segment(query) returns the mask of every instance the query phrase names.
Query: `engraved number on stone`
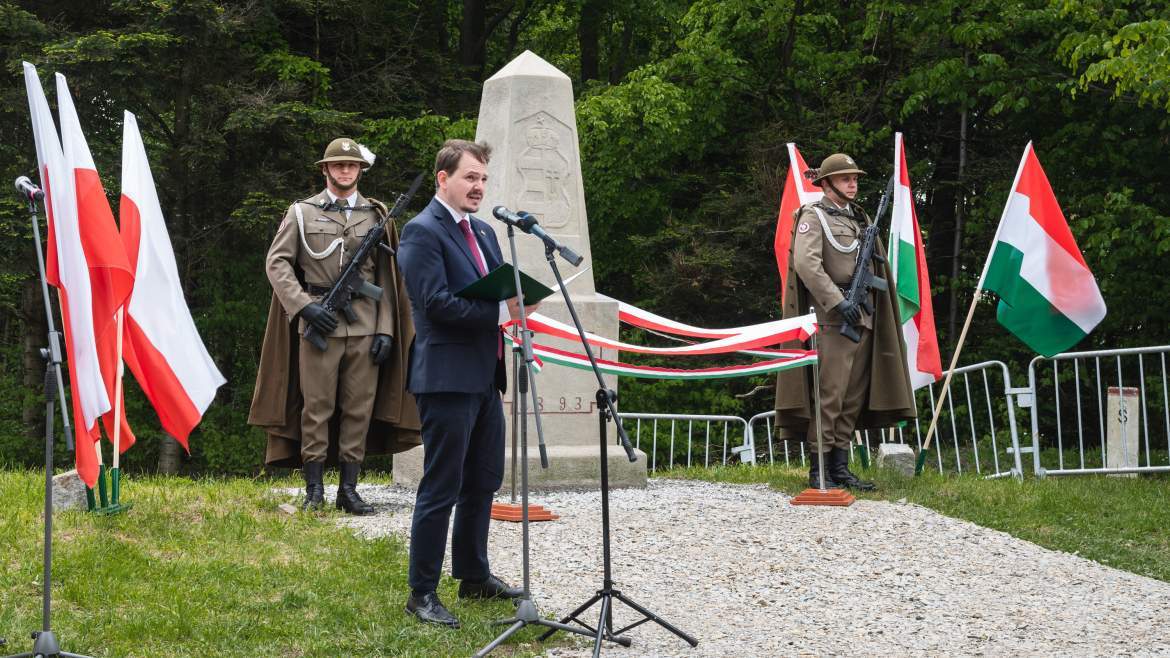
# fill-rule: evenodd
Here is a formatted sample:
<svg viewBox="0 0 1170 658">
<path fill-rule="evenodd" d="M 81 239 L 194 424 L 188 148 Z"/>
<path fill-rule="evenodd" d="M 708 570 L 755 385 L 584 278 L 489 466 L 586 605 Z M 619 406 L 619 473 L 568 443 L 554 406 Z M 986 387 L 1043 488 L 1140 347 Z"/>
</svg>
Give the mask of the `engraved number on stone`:
<svg viewBox="0 0 1170 658">
<path fill-rule="evenodd" d="M 1128 420 L 1128 405 L 1122 405 L 1119 407 L 1118 414 L 1119 422 L 1125 424 Z"/>
</svg>

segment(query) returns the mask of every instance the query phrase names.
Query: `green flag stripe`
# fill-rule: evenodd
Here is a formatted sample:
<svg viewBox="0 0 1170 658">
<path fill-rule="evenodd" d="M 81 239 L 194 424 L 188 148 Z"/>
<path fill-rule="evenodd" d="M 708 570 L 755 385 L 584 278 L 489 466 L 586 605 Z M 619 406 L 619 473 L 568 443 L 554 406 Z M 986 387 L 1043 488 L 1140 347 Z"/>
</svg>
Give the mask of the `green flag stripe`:
<svg viewBox="0 0 1170 658">
<path fill-rule="evenodd" d="M 900 324 L 904 324 L 918 313 L 920 309 L 919 283 L 917 275 L 917 256 L 914 243 L 903 241 L 900 235 L 894 247 L 898 250 L 897 257 L 897 270 L 895 274 L 899 308 Z"/>
<path fill-rule="evenodd" d="M 996 319 L 1007 329 L 1036 352 L 1045 356 L 1052 356 L 1071 348 L 1085 336 L 1084 332 L 1071 320 L 1060 312 L 1034 287 L 1021 276 L 1020 271 L 1024 256 L 1023 252 L 1002 241 L 995 244 L 984 286 L 985 290 L 996 292 L 1000 298 Z"/>
</svg>

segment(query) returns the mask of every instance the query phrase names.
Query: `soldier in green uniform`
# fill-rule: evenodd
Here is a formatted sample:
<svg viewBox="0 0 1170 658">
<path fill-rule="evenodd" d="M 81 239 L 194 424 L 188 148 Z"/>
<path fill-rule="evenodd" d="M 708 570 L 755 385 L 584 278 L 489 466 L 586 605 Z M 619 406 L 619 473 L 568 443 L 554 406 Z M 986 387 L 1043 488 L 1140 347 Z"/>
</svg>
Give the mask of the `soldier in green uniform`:
<svg viewBox="0 0 1170 658">
<path fill-rule="evenodd" d="M 409 306 L 404 296 L 396 265 L 382 250 L 375 250 L 362 266 L 362 277 L 383 289 L 380 300 L 355 295 L 350 304 L 355 314 L 352 321 L 327 310 L 319 303 L 370 229 L 389 213 L 382 203 L 361 195 L 356 187 L 363 170 L 372 165 L 357 142 L 342 137 L 330 142 L 318 164 L 327 184 L 320 193 L 291 205 L 280 224 L 266 258 L 266 271 L 276 299 L 288 318 L 295 319 L 296 336 L 292 339 L 301 400 L 299 423 L 300 455 L 306 486 L 304 509 L 318 509 L 324 504 L 323 471 L 329 451 L 332 424 L 341 478 L 336 507 L 352 514 L 371 514 L 375 510 L 359 496 L 356 487 L 379 391 L 380 366 L 398 352 L 394 337 L 401 332 L 403 313 L 409 325 Z M 259 398 L 267 376 L 263 361 L 253 405 L 253 417 L 259 404 L 281 407 L 274 415 L 279 419 L 284 393 L 276 390 L 277 404 Z M 326 337 L 327 348 L 322 351 L 300 336 L 311 325 Z M 387 227 L 388 238 L 397 244 L 397 236 L 392 225 Z M 278 356 L 272 358 L 273 370 L 285 365 Z M 269 456 L 274 452 L 270 437 Z"/>
<path fill-rule="evenodd" d="M 916 415 L 898 322 L 895 318 L 896 293 L 880 239 L 875 250 L 883 260 L 873 262 L 874 273 L 890 282 L 889 291 L 869 291 L 874 312 L 872 316 L 844 295 L 856 266 L 861 234 L 872 222 L 855 200 L 859 175 L 865 174 L 847 154 L 835 154 L 825 158 L 819 169 L 804 173 L 825 192 L 822 200 L 800 207 L 795 218 L 784 305 L 784 318 L 807 313 L 810 306 L 814 309 L 820 330 L 817 335 L 820 373 L 821 449 L 818 445 L 810 374 L 799 368 L 779 373 L 777 384 L 777 426 L 789 434 L 804 433 L 809 447 L 811 487 L 820 488 L 819 463 L 824 460 L 827 481 L 823 488 L 838 487 L 872 491 L 874 484 L 860 480 L 848 468 L 849 450 L 855 429 L 884 427 Z M 845 320 L 860 331 L 860 340 L 855 342 L 840 333 Z"/>
</svg>

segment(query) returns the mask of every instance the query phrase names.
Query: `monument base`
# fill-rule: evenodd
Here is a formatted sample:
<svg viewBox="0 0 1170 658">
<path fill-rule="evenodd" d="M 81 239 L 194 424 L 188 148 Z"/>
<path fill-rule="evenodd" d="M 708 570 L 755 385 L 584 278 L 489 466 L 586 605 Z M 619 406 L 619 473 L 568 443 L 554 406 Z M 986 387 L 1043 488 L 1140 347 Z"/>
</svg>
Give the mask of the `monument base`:
<svg viewBox="0 0 1170 658">
<path fill-rule="evenodd" d="M 598 489 L 600 478 L 599 447 L 579 445 L 547 446 L 549 469 L 541 469 L 538 448 L 530 447 L 527 455 L 530 491 L 593 490 Z M 630 463 L 624 450 L 619 446 L 610 444 L 607 448 L 608 476 L 610 488 L 645 488 L 647 478 L 647 456 L 641 451 L 636 449 L 637 461 Z M 395 455 L 393 459 L 393 480 L 396 485 L 412 489 L 416 488 L 422 473 L 423 450 L 421 446 Z M 504 483 L 498 495 L 507 497 L 511 492 L 511 451 L 509 447 L 505 455 Z"/>
</svg>

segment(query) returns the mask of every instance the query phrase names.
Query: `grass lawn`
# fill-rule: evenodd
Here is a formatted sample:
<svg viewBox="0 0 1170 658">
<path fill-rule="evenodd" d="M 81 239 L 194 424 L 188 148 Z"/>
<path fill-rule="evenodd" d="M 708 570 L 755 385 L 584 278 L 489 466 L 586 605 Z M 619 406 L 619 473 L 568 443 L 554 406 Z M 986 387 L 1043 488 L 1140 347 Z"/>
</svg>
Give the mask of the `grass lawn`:
<svg viewBox="0 0 1170 658">
<path fill-rule="evenodd" d="M 401 539 L 362 540 L 332 522 L 334 513 L 285 515 L 268 491 L 276 486 L 299 486 L 295 480 L 198 480 L 135 476 L 124 482 L 123 501 L 135 505 L 129 513 L 106 518 L 75 511 L 55 514 L 52 625 L 63 650 L 97 657 L 240 656 L 469 656 L 503 630 L 489 622 L 512 614 L 509 602 L 463 603 L 456 598 L 456 582 L 446 577 L 439 594 L 464 624 L 458 632 L 421 625 L 405 613 L 407 550 Z M 0 636 L 9 640 L 0 655 L 31 650 L 30 631 L 41 628 L 43 472 L 0 472 Z M 529 657 L 540 652 L 535 630 L 525 629 L 492 655 Z"/>
<path fill-rule="evenodd" d="M 1048 548 L 1073 553 L 1110 566 L 1170 582 L 1170 478 L 1159 476 L 1128 478 L 1089 476 L 986 480 L 973 476 L 944 476 L 928 471 L 920 477 L 903 477 L 884 471 L 869 470 L 858 475 L 878 481 L 879 492 L 855 495 L 859 498 L 881 500 L 906 500 L 982 526 L 997 529 Z M 775 466 L 724 466 L 705 470 L 701 468 L 679 469 L 657 473 L 658 477 L 688 478 L 731 483 L 764 483 L 792 495 L 807 487 L 807 470 Z"/>
</svg>

